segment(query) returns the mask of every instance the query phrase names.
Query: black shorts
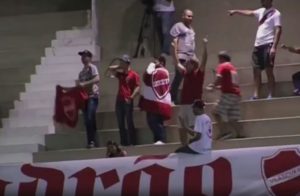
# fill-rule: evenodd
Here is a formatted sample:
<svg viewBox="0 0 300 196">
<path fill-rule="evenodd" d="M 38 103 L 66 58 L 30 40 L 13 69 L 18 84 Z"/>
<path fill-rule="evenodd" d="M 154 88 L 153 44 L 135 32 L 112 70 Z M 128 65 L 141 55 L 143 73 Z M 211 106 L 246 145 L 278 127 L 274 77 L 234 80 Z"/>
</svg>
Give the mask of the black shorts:
<svg viewBox="0 0 300 196">
<path fill-rule="evenodd" d="M 274 66 L 274 62 L 275 58 L 270 59 L 270 51 L 271 49 L 273 44 L 271 42 L 270 44 L 260 45 L 262 46 L 255 47 L 252 56 L 253 64 L 254 68 L 257 68 L 263 70 L 268 67 L 272 67 Z"/>
</svg>

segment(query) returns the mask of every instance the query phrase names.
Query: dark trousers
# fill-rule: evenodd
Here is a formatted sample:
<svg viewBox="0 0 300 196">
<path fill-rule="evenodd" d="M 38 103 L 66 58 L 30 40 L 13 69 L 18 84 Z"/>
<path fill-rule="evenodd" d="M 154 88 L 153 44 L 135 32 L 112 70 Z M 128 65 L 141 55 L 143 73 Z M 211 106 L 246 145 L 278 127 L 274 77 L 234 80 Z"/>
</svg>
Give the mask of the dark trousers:
<svg viewBox="0 0 300 196">
<path fill-rule="evenodd" d="M 298 73 L 293 74 L 292 77 L 294 88 L 296 90 L 300 91 L 300 72 L 296 72 Z"/>
<path fill-rule="evenodd" d="M 124 101 L 117 100 L 116 105 L 116 114 L 117 118 L 121 141 L 120 142 L 122 146 L 136 145 L 136 137 L 135 128 L 133 120 L 133 102 L 129 103 L 127 103 Z M 127 122 L 127 128 L 126 130 L 125 121 Z"/>
<path fill-rule="evenodd" d="M 98 98 L 89 98 L 87 102 L 85 110 L 83 111 L 84 117 L 84 121 L 86 129 L 88 145 L 89 143 L 90 145 L 93 141 L 96 146 L 99 144 L 98 143 L 96 136 L 97 134 L 96 119 L 96 114 L 98 103 Z"/>
<path fill-rule="evenodd" d="M 164 125 L 164 120 L 162 116 L 157 114 L 152 114 L 154 113 L 147 112 L 147 122 L 149 127 L 153 133 L 154 138 L 154 142 L 160 141 L 165 142 L 166 142 L 166 131 Z"/>
<path fill-rule="evenodd" d="M 183 79 L 183 77 L 182 73 L 180 73 L 176 68 L 175 70 L 175 76 L 172 82 L 171 87 L 171 96 L 172 102 L 175 102 L 173 103 L 178 104 L 178 90 L 180 86 Z M 187 63 L 186 62 L 185 60 L 181 59 L 180 58 L 180 63 L 183 64 Z"/>
<path fill-rule="evenodd" d="M 170 47 L 172 40 L 172 38 L 170 34 L 170 30 L 174 23 L 174 12 L 154 12 L 155 24 L 156 29 L 158 33 L 158 35 L 161 47 L 161 52 L 169 55 L 170 53 Z"/>
</svg>

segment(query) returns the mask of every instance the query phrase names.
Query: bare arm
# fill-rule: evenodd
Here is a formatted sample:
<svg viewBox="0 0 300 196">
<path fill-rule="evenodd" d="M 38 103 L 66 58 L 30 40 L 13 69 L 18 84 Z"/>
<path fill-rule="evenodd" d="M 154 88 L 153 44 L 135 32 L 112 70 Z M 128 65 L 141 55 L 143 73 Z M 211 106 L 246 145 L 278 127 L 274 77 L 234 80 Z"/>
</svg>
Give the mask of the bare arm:
<svg viewBox="0 0 300 196">
<path fill-rule="evenodd" d="M 137 86 L 134 90 L 131 96 L 132 101 L 137 95 L 140 91 L 140 86 Z"/>
<path fill-rule="evenodd" d="M 220 75 L 217 75 L 215 81 L 207 86 L 206 89 L 207 90 L 209 91 L 213 91 L 215 89 L 219 89 L 220 87 L 221 82 L 222 78 Z"/>
<path fill-rule="evenodd" d="M 178 47 L 178 38 L 174 38 L 172 42 L 172 48 L 173 46 L 172 55 L 174 60 L 176 64 L 179 64 L 179 58 L 177 53 Z"/>
<path fill-rule="evenodd" d="M 291 46 L 282 45 L 281 48 L 288 50 L 288 51 L 293 53 L 300 54 L 300 48 L 299 47 L 295 47 Z"/>
<path fill-rule="evenodd" d="M 274 43 L 273 46 L 275 49 L 277 48 L 279 41 L 281 37 L 282 31 L 282 27 L 281 26 L 277 26 L 275 32 L 274 42 L 272 43 Z"/>
<path fill-rule="evenodd" d="M 207 51 L 207 44 L 208 42 L 207 38 L 204 38 L 203 41 L 204 46 L 203 44 L 203 50 L 201 63 L 200 67 L 201 71 L 203 71 L 204 73 L 206 66 L 207 62 L 207 58 L 208 54 Z"/>
<path fill-rule="evenodd" d="M 86 81 L 81 83 L 81 86 L 86 87 L 84 86 L 88 86 L 92 84 L 98 83 L 100 80 L 100 79 L 99 75 L 96 75 L 92 80 Z"/>
<path fill-rule="evenodd" d="M 117 73 L 120 68 L 121 70 L 120 65 L 112 65 L 110 66 L 109 66 L 105 72 L 105 76 L 110 76 L 108 75 L 109 71 L 112 75 L 116 75 L 116 73 Z"/>
<path fill-rule="evenodd" d="M 254 16 L 254 11 L 252 10 L 229 10 L 228 12 L 230 16 L 236 15 L 247 16 Z"/>
<path fill-rule="evenodd" d="M 195 133 L 195 136 L 191 139 L 190 139 L 189 143 L 192 143 L 200 140 L 202 136 L 202 134 L 200 133 Z"/>
<path fill-rule="evenodd" d="M 180 63 L 179 58 L 177 53 L 178 45 L 178 38 L 174 38 L 172 44 L 173 49 L 172 52 L 173 58 L 175 62 L 175 68 L 181 72 L 187 71 L 186 70 L 186 68 Z"/>
</svg>

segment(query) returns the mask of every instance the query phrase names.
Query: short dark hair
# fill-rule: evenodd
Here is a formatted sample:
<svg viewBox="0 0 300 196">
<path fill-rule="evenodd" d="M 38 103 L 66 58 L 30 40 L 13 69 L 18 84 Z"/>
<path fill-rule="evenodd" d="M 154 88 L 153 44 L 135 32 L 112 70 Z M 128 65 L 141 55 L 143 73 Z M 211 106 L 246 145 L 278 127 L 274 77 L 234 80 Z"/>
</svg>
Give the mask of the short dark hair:
<svg viewBox="0 0 300 196">
<path fill-rule="evenodd" d="M 158 59 L 158 60 L 164 67 L 166 64 L 166 58 L 163 56 L 159 56 Z"/>
<path fill-rule="evenodd" d="M 218 55 L 218 57 L 224 59 L 225 61 L 230 62 L 231 61 L 231 57 L 230 56 L 227 52 L 228 51 L 220 51 Z"/>
</svg>

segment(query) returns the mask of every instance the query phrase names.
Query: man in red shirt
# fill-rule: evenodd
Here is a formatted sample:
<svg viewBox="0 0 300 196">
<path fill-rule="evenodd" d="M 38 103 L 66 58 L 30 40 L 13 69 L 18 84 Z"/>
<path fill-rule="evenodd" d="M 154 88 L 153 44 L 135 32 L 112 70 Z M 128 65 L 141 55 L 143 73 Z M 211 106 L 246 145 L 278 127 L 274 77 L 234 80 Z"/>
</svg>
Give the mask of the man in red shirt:
<svg viewBox="0 0 300 196">
<path fill-rule="evenodd" d="M 183 84 L 181 95 L 181 102 L 179 114 L 180 122 L 185 122 L 185 124 L 191 127 L 193 126 L 195 121 L 195 117 L 193 113 L 192 106 L 195 100 L 202 100 L 202 94 L 204 78 L 205 71 L 207 60 L 207 44 L 208 40 L 204 37 L 203 42 L 204 46 L 203 51 L 201 64 L 196 57 L 192 57 L 187 63 L 185 67 L 179 63 L 177 66 L 177 70 L 182 74 L 184 79 Z M 182 144 L 185 145 L 188 143 L 188 137 L 185 130 L 180 129 L 180 139 Z"/>
<path fill-rule="evenodd" d="M 241 99 L 240 88 L 238 84 L 238 74 L 236 69 L 231 63 L 231 58 L 225 51 L 221 51 L 218 56 L 219 60 L 219 65 L 217 69 L 217 73 L 215 82 L 207 87 L 207 90 L 212 90 L 219 87 L 222 93 L 214 114 L 216 120 L 219 126 L 220 134 L 217 139 L 228 139 L 234 137 L 241 137 L 241 133 L 242 129 L 237 121 L 240 120 L 240 101 Z M 227 128 L 235 130 L 233 132 L 228 132 Z"/>
<path fill-rule="evenodd" d="M 112 75 L 119 79 L 119 88 L 116 103 L 116 113 L 120 134 L 121 142 L 120 142 L 122 146 L 136 145 L 135 128 L 133 120 L 134 99 L 139 92 L 140 88 L 140 78 L 138 74 L 130 68 L 131 61 L 129 55 L 124 55 L 119 59 L 121 64 L 117 65 L 113 65 L 108 68 Z M 126 130 L 125 123 L 125 118 L 127 123 L 127 128 Z"/>
</svg>

